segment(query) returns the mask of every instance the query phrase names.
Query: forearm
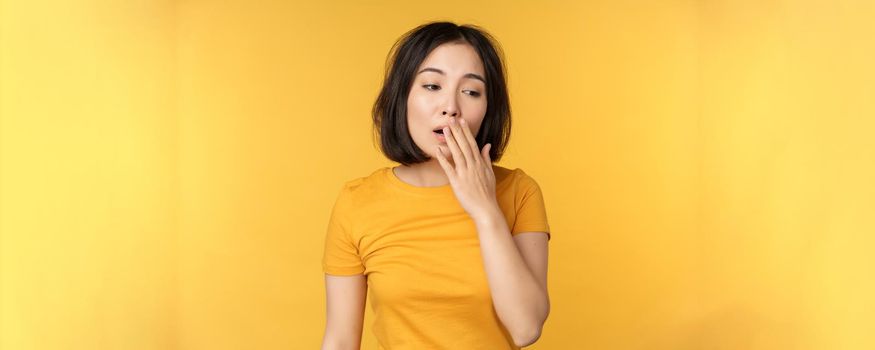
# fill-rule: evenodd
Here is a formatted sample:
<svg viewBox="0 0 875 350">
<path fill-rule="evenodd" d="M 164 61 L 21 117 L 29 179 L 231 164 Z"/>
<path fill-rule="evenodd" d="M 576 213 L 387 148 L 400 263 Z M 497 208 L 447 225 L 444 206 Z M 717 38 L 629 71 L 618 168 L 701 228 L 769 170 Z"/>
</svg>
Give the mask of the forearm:
<svg viewBox="0 0 875 350">
<path fill-rule="evenodd" d="M 503 215 L 497 208 L 494 212 L 474 220 L 478 231 L 482 256 L 496 313 L 509 332 L 513 334 L 515 339 L 527 339 L 538 335 L 549 312 L 549 300 L 545 289 L 539 284 L 517 248 Z"/>
<path fill-rule="evenodd" d="M 360 350 L 360 342 L 356 342 L 352 340 L 347 340 L 339 339 L 334 337 L 324 336 L 323 341 L 321 346 L 321 350 Z"/>
<path fill-rule="evenodd" d="M 321 350 L 359 350 L 361 347 L 361 328 L 350 330 L 346 332 L 340 332 L 333 328 L 327 325 L 324 332 Z"/>
</svg>

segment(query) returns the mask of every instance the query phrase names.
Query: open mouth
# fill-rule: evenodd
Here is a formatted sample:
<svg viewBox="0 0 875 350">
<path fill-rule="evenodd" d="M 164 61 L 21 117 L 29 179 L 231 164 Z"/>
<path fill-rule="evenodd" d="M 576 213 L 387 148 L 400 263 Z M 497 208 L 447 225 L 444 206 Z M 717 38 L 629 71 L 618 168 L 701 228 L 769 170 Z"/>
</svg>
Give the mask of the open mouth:
<svg viewBox="0 0 875 350">
<path fill-rule="evenodd" d="M 433 131 L 434 134 L 438 140 L 438 141 L 443 142 L 445 142 L 446 141 L 445 136 L 442 129 L 438 129 Z"/>
</svg>

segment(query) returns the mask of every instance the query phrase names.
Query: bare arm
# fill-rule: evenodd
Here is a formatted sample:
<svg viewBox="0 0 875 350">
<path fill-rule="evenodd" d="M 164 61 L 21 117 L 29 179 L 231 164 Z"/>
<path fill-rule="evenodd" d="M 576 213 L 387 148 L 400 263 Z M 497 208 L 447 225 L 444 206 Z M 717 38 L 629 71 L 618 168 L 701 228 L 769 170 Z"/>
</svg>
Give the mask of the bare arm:
<svg viewBox="0 0 875 350">
<path fill-rule="evenodd" d="M 366 297 L 367 293 L 367 278 L 362 274 L 346 276 L 325 274 L 326 302 L 326 326 L 321 350 L 335 350 L 360 349 Z"/>
<path fill-rule="evenodd" d="M 536 342 L 549 313 L 550 305 L 546 283 L 547 277 L 547 234 L 543 232 L 527 232 L 512 236 L 504 218 L 499 211 L 485 219 L 475 221 L 479 235 L 482 255 L 496 312 L 502 322 L 511 334 L 517 346 L 524 347 Z"/>
</svg>

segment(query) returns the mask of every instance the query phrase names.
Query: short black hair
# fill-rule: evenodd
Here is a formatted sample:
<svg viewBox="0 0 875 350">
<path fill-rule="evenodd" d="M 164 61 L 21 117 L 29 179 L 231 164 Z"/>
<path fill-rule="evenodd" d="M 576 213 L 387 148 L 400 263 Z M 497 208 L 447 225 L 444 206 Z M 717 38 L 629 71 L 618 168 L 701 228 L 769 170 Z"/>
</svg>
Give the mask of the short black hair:
<svg viewBox="0 0 875 350">
<path fill-rule="evenodd" d="M 431 158 L 417 146 L 409 133 L 407 121 L 407 100 L 416 74 L 416 70 L 432 50 L 442 44 L 450 42 L 458 42 L 470 44 L 479 55 L 485 70 L 487 109 L 476 138 L 478 150 L 490 142 L 490 159 L 494 162 L 499 161 L 509 141 L 511 126 L 511 112 L 506 80 L 506 69 L 503 58 L 503 51 L 494 37 L 480 27 L 471 24 L 460 25 L 450 22 L 430 22 L 419 26 L 402 35 L 393 45 L 387 58 L 385 76 L 382 88 L 373 106 L 372 113 L 375 135 L 380 141 L 381 150 L 387 158 L 405 165 L 409 165 L 427 161 Z"/>
</svg>

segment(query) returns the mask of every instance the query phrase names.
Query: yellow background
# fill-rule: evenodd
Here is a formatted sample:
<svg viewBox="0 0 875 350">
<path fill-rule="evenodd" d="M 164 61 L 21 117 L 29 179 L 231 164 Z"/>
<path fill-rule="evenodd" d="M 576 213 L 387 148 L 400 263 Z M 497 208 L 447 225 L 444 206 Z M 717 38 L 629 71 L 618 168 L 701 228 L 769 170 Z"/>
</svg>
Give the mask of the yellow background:
<svg viewBox="0 0 875 350">
<path fill-rule="evenodd" d="M 496 36 L 506 51 L 514 119 L 513 139 L 500 166 L 523 168 L 542 185 L 552 231 L 549 282 L 553 309 L 535 349 L 875 349 L 875 148 L 875 1 L 816 1 L 708 0 L 695 1 L 383 2 L 192 1 L 0 1 L 0 349 L 317 349 L 324 326 L 324 284 L 319 260 L 329 211 L 342 182 L 388 164 L 372 143 L 369 115 L 391 43 L 405 31 L 432 19 L 480 24 Z M 362 348 L 375 349 L 369 304 Z"/>
</svg>

